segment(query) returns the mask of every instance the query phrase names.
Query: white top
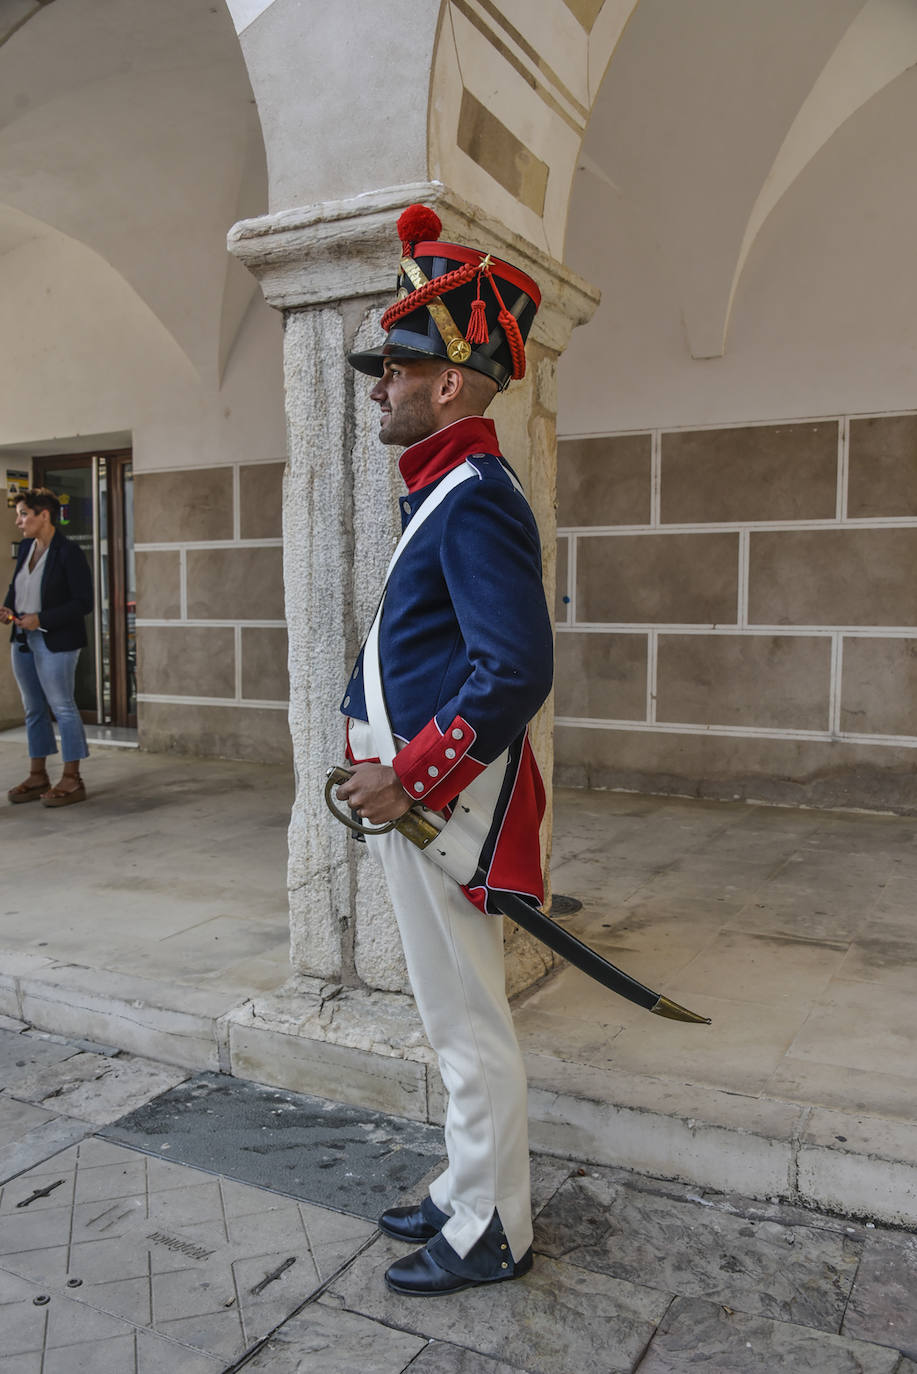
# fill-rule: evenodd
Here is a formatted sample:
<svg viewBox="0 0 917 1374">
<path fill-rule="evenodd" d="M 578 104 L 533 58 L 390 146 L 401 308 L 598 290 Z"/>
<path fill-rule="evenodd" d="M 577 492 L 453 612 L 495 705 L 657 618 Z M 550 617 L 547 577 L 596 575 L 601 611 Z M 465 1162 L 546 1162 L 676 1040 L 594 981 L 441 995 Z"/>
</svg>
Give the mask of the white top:
<svg viewBox="0 0 917 1374">
<path fill-rule="evenodd" d="M 38 614 L 42 610 L 41 587 L 45 560 L 49 549 L 46 547 L 36 563 L 33 570 L 29 570 L 31 554 L 15 577 L 15 602 L 17 615 Z"/>
</svg>

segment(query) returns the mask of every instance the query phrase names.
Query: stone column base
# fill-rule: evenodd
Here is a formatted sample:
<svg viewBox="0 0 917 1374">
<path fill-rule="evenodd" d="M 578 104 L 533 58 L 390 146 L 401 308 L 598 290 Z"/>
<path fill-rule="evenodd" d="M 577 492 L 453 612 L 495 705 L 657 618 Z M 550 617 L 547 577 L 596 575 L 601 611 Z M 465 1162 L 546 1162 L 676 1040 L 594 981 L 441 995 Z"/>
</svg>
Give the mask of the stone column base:
<svg viewBox="0 0 917 1374">
<path fill-rule="evenodd" d="M 410 995 L 353 988 L 297 974 L 281 988 L 257 996 L 228 1016 L 229 1051 L 233 1075 L 266 1084 L 390 1113 L 415 1120 L 443 1123 L 446 1097 L 436 1065 L 436 1057 L 426 1041 L 414 1000 Z"/>
<path fill-rule="evenodd" d="M 412 995 L 367 989 L 297 974 L 279 989 L 256 995 L 226 1017 L 229 1058 L 234 1076 L 441 1125 L 445 1112 L 445 1095 L 433 1050 L 429 1045 Z M 510 997 L 526 989 L 550 972 L 557 960 L 553 953 L 507 921 L 505 925 L 507 988 Z"/>
</svg>

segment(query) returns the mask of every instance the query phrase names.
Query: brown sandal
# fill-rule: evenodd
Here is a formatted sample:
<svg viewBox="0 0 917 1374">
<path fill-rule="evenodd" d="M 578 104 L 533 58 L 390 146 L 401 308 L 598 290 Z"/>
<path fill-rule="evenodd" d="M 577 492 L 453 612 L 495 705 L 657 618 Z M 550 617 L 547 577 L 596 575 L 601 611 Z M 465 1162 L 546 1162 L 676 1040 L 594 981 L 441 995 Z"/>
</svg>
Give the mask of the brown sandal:
<svg viewBox="0 0 917 1374">
<path fill-rule="evenodd" d="M 30 786 L 28 780 L 8 790 L 7 796 L 10 804 L 21 804 L 38 800 L 48 789 L 50 779 L 36 786 Z M 43 776 L 47 779 L 47 775 L 30 773 L 29 778 Z"/>
<path fill-rule="evenodd" d="M 59 784 L 44 790 L 40 798 L 42 805 L 48 807 L 60 807 L 84 801 L 88 798 L 82 778 L 78 778 L 78 787 L 68 791 L 63 789 Z"/>
</svg>

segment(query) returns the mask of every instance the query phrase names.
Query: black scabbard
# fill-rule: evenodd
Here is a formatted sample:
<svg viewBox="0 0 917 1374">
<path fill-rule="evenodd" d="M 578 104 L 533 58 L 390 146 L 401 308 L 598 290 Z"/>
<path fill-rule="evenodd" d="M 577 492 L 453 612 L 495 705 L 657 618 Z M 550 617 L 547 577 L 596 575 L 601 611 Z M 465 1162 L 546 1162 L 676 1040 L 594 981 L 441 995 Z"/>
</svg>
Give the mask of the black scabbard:
<svg viewBox="0 0 917 1374">
<path fill-rule="evenodd" d="M 486 876 L 480 867 L 467 886 L 487 889 L 490 904 L 570 963 L 613 992 L 651 1012 L 667 1019 L 697 1024 L 710 1024 L 710 1018 L 699 1015 L 647 987 L 608 961 L 596 951 L 559 926 L 555 921 L 516 893 L 487 887 Z M 349 768 L 339 766 L 327 769 L 324 800 L 336 818 L 360 836 L 371 834 L 381 835 L 395 828 L 425 853 L 432 863 L 437 864 L 436 840 L 440 832 L 419 809 L 412 808 L 398 819 L 376 827 L 366 826 L 334 805 L 334 787 L 352 776 Z"/>
<path fill-rule="evenodd" d="M 488 888 L 489 903 L 496 907 L 507 917 L 589 976 L 610 990 L 654 1014 L 670 1019 L 699 1024 L 710 1024 L 710 1019 L 694 1013 L 647 987 L 608 961 L 595 950 L 558 925 L 552 918 L 528 903 L 516 893 Z M 474 887 L 485 886 L 484 874 L 480 870 L 469 886 Z"/>
</svg>

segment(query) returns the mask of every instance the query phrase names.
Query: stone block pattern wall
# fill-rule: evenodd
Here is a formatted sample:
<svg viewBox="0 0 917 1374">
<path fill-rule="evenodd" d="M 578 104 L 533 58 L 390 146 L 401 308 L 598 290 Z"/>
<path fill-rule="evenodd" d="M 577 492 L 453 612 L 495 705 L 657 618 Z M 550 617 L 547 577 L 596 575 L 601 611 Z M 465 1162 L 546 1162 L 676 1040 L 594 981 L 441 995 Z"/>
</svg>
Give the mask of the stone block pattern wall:
<svg viewBox="0 0 917 1374">
<path fill-rule="evenodd" d="M 282 462 L 267 462 L 139 473 L 135 479 L 135 548 L 137 579 L 138 686 L 138 726 L 141 745 L 152 750 L 275 762 L 289 760 L 287 639 L 282 572 Z"/>
<path fill-rule="evenodd" d="M 847 805 L 917 812 L 917 413 L 563 439 L 558 448 L 558 530 L 556 724 L 556 778 L 562 784 L 830 806 Z"/>
</svg>

